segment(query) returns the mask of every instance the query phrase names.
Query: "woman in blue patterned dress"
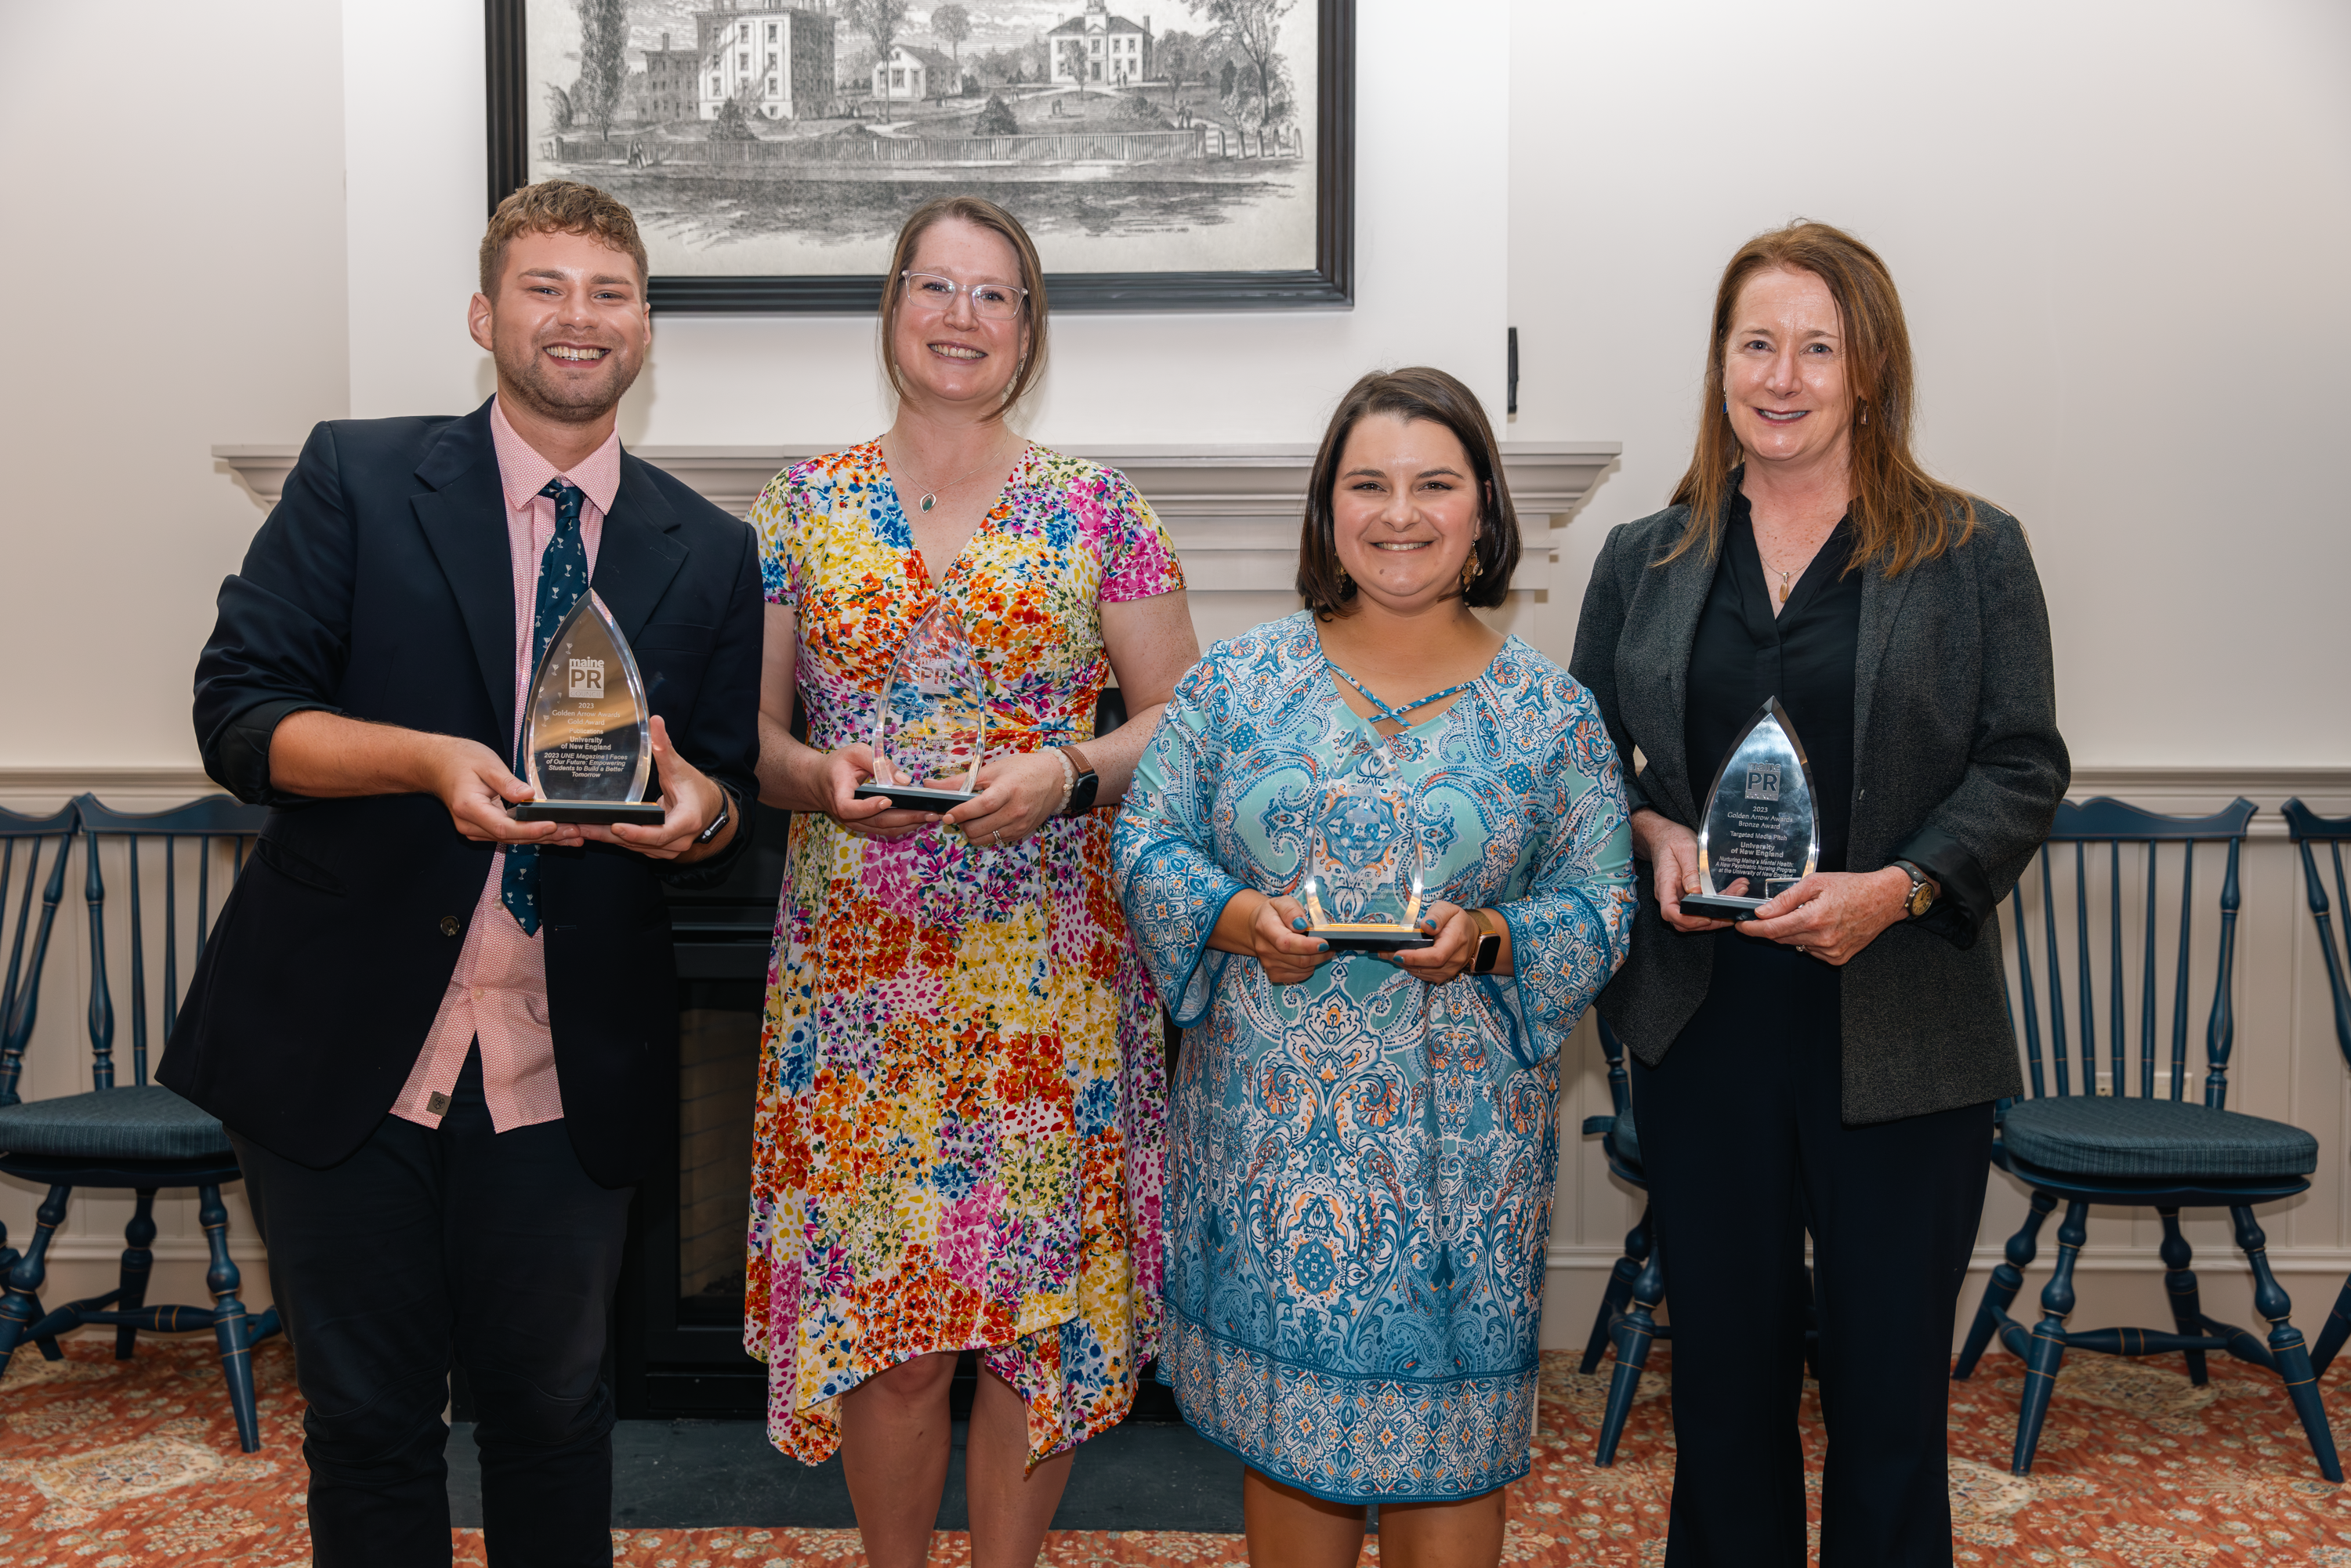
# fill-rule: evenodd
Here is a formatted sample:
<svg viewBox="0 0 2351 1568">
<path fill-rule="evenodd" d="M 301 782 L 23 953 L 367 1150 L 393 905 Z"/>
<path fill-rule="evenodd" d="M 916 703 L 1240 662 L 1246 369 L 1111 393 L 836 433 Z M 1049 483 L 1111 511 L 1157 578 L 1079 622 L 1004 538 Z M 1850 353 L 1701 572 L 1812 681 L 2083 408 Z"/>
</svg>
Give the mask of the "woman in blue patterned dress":
<svg viewBox="0 0 2351 1568">
<path fill-rule="evenodd" d="M 1135 938 L 1186 1038 L 1171 1105 L 1162 1367 L 1189 1423 L 1246 1460 L 1245 1509 L 1252 1561 L 1304 1568 L 1356 1562 L 1368 1503 L 1380 1504 L 1383 1562 L 1394 1564 L 1496 1563 L 1503 1537 L 1502 1486 L 1527 1470 L 1556 1141 L 1559 1047 L 1625 956 L 1634 901 L 1618 762 L 1590 696 L 1562 667 L 1471 612 L 1501 603 L 1520 545 L 1489 426 L 1471 392 L 1440 371 L 1416 369 L 1367 376 L 1342 402 L 1312 468 L 1298 581 L 1308 610 L 1216 646 L 1181 684 L 1136 774 L 1115 831 L 1113 870 Z M 1298 896 L 1309 845 L 1348 813 L 1416 845 L 1431 899 L 1419 912 L 1430 946 L 1385 957 L 1332 950 L 1311 936 Z M 1358 834 L 1341 842 L 1357 862 L 1393 852 Z"/>
</svg>

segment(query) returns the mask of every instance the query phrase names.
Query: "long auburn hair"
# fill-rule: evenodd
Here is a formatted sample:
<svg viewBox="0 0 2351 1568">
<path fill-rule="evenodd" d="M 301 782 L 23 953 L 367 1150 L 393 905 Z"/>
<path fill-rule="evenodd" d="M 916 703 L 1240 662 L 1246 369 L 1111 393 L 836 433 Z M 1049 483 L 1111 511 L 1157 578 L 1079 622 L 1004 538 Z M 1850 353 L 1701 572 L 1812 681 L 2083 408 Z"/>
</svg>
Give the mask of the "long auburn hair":
<svg viewBox="0 0 2351 1568">
<path fill-rule="evenodd" d="M 1977 519 L 1974 497 L 1927 474 L 1911 451 L 1916 403 L 1914 360 L 1902 307 L 1889 271 L 1875 251 L 1854 236 L 1826 224 L 1799 220 L 1750 239 L 1730 258 L 1719 285 L 1708 342 L 1699 424 L 1692 459 L 1670 499 L 1690 508 L 1683 535 L 1658 565 L 1701 547 L 1709 561 L 1717 553 L 1743 455 L 1726 408 L 1725 354 L 1740 292 L 1754 276 L 1772 269 L 1812 274 L 1824 282 L 1835 304 L 1844 338 L 1847 391 L 1855 402 L 1848 431 L 1854 549 L 1846 570 L 1879 564 L 1887 579 L 1967 541 Z"/>
<path fill-rule="evenodd" d="M 1025 353 L 994 417 L 1001 418 L 1015 409 L 1040 381 L 1047 361 L 1049 309 L 1042 266 L 1035 246 L 1016 215 L 997 203 L 967 193 L 936 197 L 919 205 L 907 216 L 894 244 L 882 297 L 878 328 L 879 348 L 886 378 L 893 392 L 902 399 L 907 391 L 904 374 L 894 357 L 894 332 L 904 305 L 905 287 L 901 275 L 911 267 L 916 247 L 928 228 L 944 220 L 959 220 L 1003 237 L 1014 254 L 1026 294 L 1024 303 Z"/>
</svg>

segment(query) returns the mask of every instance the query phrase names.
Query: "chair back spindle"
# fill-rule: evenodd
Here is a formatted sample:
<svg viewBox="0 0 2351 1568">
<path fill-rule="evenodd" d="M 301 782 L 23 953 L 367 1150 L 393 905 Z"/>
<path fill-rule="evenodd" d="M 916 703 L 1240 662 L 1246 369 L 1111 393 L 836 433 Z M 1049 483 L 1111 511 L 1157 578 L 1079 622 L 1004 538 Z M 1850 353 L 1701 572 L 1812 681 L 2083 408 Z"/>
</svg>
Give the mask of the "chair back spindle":
<svg viewBox="0 0 2351 1568">
<path fill-rule="evenodd" d="M 2032 1097 L 2038 1099 L 2045 1095 L 2039 1011 L 2032 974 L 2031 945 L 2025 938 L 2026 927 L 2022 902 L 2022 878 L 2010 894 L 2013 922 L 2020 937 L 2016 945 L 2020 988 L 2023 997 L 2022 1020 L 2028 1058 Z M 2007 987 L 2003 985 L 2003 1001 L 2013 1033 L 2020 1016 Z M 2065 1076 L 2061 1042 L 2056 1068 L 2060 1094 L 2065 1093 Z"/>
<path fill-rule="evenodd" d="M 114 1087 L 112 1044 L 114 1024 L 110 988 L 106 969 L 104 912 L 105 894 L 97 831 L 85 821 L 85 898 L 89 927 L 90 955 L 90 978 L 89 997 L 89 1028 L 92 1048 L 93 1089 L 105 1090 Z"/>
<path fill-rule="evenodd" d="M 86 860 L 85 885 L 92 944 L 89 1026 L 95 1087 L 112 1088 L 117 1077 L 113 1051 L 116 1012 L 107 961 L 104 915 L 106 845 L 120 844 L 125 868 L 129 932 L 116 938 L 127 946 L 129 978 L 123 1010 L 129 1015 L 130 1082 L 147 1084 L 153 1044 L 169 1039 L 183 995 L 179 936 L 183 921 L 193 929 L 192 955 L 199 961 L 216 911 L 210 894 L 211 867 L 216 854 L 232 858 L 231 886 L 246 862 L 246 847 L 266 822 L 266 809 L 244 805 L 226 796 L 208 797 L 163 812 L 141 813 L 116 810 L 87 794 L 77 800 Z M 163 957 L 161 993 L 153 998 L 157 1028 L 150 1029 L 151 998 L 146 962 L 148 925 L 160 917 Z M 184 852 L 195 857 L 194 903 L 183 912 L 179 901 L 178 862 Z M 157 854 L 162 861 L 162 908 L 154 911 L 143 894 L 152 884 L 141 862 Z"/>
<path fill-rule="evenodd" d="M 2083 1095 L 2128 1096 L 2135 1081 L 2139 1097 L 2185 1099 L 2194 946 L 2195 856 L 2199 843 L 2219 842 L 2226 848 L 2211 1005 L 2207 1019 L 2203 1103 L 2224 1109 L 2234 1037 L 2232 982 L 2242 840 L 2254 806 L 2242 799 L 2207 817 L 2168 817 L 2102 798 L 2062 804 L 2038 857 L 2040 876 L 2022 878 L 2008 900 L 2015 961 L 2003 998 L 2022 1048 L 2032 1098 L 2072 1095 L 2078 1065 Z M 2176 909 L 2176 955 L 2168 988 L 2162 976 L 2167 906 Z M 2159 1071 L 2164 1039 L 2158 1017 L 2167 988 L 2171 1009 L 2168 1071 Z M 2104 987 L 2096 971 L 2097 924 L 2106 924 Z M 2135 912 L 2144 927 L 2134 941 L 2126 924 Z M 2064 970 L 2069 946 L 2074 970 L 2070 985 Z M 2040 908 L 2036 918 L 2029 905 L 2037 883 Z M 2101 874 L 2108 883 L 2101 899 L 2094 883 Z M 2163 867 L 2176 859 L 2177 884 Z"/>
<path fill-rule="evenodd" d="M 2343 850 L 2345 841 L 2351 838 L 2351 817 L 2331 819 L 2319 816 L 2297 798 L 2286 800 L 2281 809 L 2302 862 L 2305 896 L 2317 935 L 2330 991 L 2334 1023 L 2340 1051 L 2351 1062 L 2351 888 L 2346 888 Z M 2333 874 L 2335 898 L 2331 903 L 2314 848 L 2324 846 Z M 2336 933 L 2332 908 L 2339 904 L 2346 914 L 2343 931 Z"/>
<path fill-rule="evenodd" d="M 47 818 L 31 818 L 0 809 L 0 922 L 7 921 L 11 876 L 20 875 L 5 979 L 0 981 L 0 1105 L 16 1105 L 24 1053 L 37 1021 L 39 985 L 57 915 L 64 895 L 66 862 L 78 821 L 78 808 L 70 804 Z M 54 852 L 45 884 L 40 868 L 45 849 Z M 37 921 L 33 910 L 34 888 L 41 883 L 40 908 Z"/>
<path fill-rule="evenodd" d="M 2228 980 L 2232 972 L 2236 925 L 2241 900 L 2239 870 L 2241 834 L 2229 840 L 2220 904 L 2219 983 L 2208 1024 L 2205 1103 L 2213 1109 L 2225 1108 L 2228 1083 L 2227 1075 L 2234 1038 L 2233 999 Z"/>
</svg>

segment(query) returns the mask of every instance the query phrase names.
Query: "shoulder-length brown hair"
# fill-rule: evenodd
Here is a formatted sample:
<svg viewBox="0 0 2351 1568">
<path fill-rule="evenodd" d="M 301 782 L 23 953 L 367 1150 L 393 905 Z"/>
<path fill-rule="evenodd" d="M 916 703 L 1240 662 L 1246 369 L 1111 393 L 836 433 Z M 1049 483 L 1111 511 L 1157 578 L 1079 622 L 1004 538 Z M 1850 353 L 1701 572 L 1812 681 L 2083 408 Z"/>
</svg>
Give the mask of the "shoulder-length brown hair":
<svg viewBox="0 0 2351 1568">
<path fill-rule="evenodd" d="M 1296 585 L 1304 605 L 1322 620 L 1343 612 L 1358 591 L 1356 583 L 1342 570 L 1335 546 L 1332 501 L 1344 444 L 1356 423 L 1368 415 L 1384 414 L 1434 423 L 1452 432 L 1471 461 L 1481 498 L 1479 538 L 1473 549 L 1480 570 L 1461 594 L 1471 607 L 1496 608 L 1503 603 L 1521 550 L 1519 527 L 1490 423 L 1477 396 L 1455 376 L 1427 366 L 1367 373 L 1341 400 L 1322 440 L 1310 474 Z"/>
<path fill-rule="evenodd" d="M 1876 252 L 1854 236 L 1825 224 L 1801 220 L 1750 239 L 1729 260 L 1718 288 L 1708 344 L 1698 431 L 1692 460 L 1670 500 L 1690 508 L 1683 535 L 1659 565 L 1700 547 L 1710 560 L 1718 549 L 1742 454 L 1727 410 L 1724 358 L 1740 291 L 1754 276 L 1772 270 L 1809 273 L 1824 282 L 1837 308 L 1854 416 L 1849 427 L 1851 517 L 1855 538 L 1847 570 L 1879 564 L 1888 579 L 1966 541 L 1977 518 L 1972 497 L 1928 475 L 1910 450 L 1915 419 L 1914 361 L 1902 307 L 1889 271 Z"/>
<path fill-rule="evenodd" d="M 1048 345 L 1048 300 L 1040 256 L 1025 228 L 1008 210 L 987 199 L 970 195 L 936 197 L 918 206 L 906 219 L 896 240 L 885 277 L 879 319 L 880 350 L 885 374 L 894 392 L 903 400 L 907 388 L 893 352 L 894 333 L 906 295 L 902 275 L 911 267 L 918 243 L 928 228 L 945 220 L 957 219 L 1002 236 L 1013 251 L 1020 272 L 1019 286 L 1026 290 L 1023 321 L 1027 339 L 1023 357 L 996 416 L 1008 414 L 1037 384 L 1045 368 Z"/>
</svg>

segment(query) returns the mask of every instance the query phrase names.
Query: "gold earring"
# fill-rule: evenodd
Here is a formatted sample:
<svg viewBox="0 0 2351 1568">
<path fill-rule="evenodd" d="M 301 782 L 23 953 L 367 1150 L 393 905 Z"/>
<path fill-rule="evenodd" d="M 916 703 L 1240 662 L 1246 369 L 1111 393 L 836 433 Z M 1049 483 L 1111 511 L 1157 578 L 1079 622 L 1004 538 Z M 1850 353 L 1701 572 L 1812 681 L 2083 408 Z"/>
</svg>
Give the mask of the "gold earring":
<svg viewBox="0 0 2351 1568">
<path fill-rule="evenodd" d="M 1474 580 L 1482 573 L 1482 566 L 1474 549 L 1465 562 L 1460 578 L 1461 590 L 1466 595 Z"/>
</svg>

